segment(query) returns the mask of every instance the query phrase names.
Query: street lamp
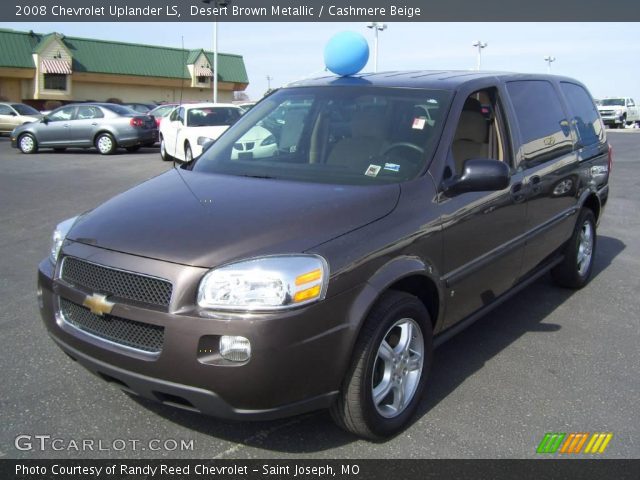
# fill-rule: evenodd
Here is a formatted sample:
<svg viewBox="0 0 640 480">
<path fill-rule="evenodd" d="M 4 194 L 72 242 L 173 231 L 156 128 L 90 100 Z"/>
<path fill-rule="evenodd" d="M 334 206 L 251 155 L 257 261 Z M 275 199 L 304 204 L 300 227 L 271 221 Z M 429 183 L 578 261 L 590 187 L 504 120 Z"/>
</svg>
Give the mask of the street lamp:
<svg viewBox="0 0 640 480">
<path fill-rule="evenodd" d="M 367 28 L 374 29 L 374 72 L 378 72 L 378 32 L 386 30 L 387 26 L 385 23 L 377 22 L 371 22 L 367 24 Z"/>
<path fill-rule="evenodd" d="M 551 73 L 551 63 L 557 60 L 556 59 L 554 56 L 550 56 L 550 55 L 544 57 L 544 61 L 547 62 L 547 73 Z"/>
<path fill-rule="evenodd" d="M 217 103 L 218 97 L 218 22 L 214 20 L 213 25 L 214 29 L 213 30 L 213 103 Z M 209 4 L 213 3 L 215 7 L 222 8 L 228 7 L 232 0 L 201 0 L 202 3 Z"/>
<path fill-rule="evenodd" d="M 478 52 L 477 55 L 477 71 L 481 70 L 481 61 L 482 49 L 486 48 L 488 45 L 488 43 L 478 40 L 472 44 L 472 46 L 477 47 Z"/>
</svg>

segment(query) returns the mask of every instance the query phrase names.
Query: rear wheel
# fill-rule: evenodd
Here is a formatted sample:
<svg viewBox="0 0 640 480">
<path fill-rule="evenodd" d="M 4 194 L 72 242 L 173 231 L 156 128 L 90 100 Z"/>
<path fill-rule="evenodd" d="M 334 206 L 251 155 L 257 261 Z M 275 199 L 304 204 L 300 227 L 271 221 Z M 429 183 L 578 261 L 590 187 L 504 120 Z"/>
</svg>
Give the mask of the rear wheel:
<svg viewBox="0 0 640 480">
<path fill-rule="evenodd" d="M 164 137 L 160 136 L 160 154 L 163 161 L 172 161 L 173 157 L 168 154 L 166 149 L 166 145 Z"/>
<path fill-rule="evenodd" d="M 345 377 L 341 391 L 331 410 L 332 417 L 339 426 L 361 437 L 374 440 L 391 436 L 405 428 L 415 412 L 423 392 L 431 364 L 432 350 L 432 330 L 429 315 L 421 301 L 414 296 L 403 292 L 390 291 L 385 294 L 371 311 L 356 343 L 352 363 Z"/>
<path fill-rule="evenodd" d="M 588 281 L 592 272 L 593 262 L 597 240 L 595 216 L 591 210 L 586 208 L 581 210 L 573 235 L 565 247 L 565 256 L 563 262 L 552 269 L 552 277 L 557 284 L 564 287 L 577 289 L 583 287 Z"/>
<path fill-rule="evenodd" d="M 99 152 L 103 155 L 109 155 L 114 153 L 117 147 L 115 140 L 110 134 L 106 133 L 102 133 L 96 138 L 95 145 Z"/>
<path fill-rule="evenodd" d="M 28 133 L 21 136 L 18 140 L 18 146 L 21 152 L 25 154 L 29 154 L 36 153 L 38 149 L 38 145 L 36 140 L 34 136 Z"/>
</svg>

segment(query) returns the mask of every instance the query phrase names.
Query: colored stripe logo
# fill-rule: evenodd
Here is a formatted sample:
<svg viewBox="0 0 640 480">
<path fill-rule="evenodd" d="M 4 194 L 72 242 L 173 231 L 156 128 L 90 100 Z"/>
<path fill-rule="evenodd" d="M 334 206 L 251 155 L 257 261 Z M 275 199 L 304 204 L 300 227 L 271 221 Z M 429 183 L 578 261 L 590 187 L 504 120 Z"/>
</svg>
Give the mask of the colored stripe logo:
<svg viewBox="0 0 640 480">
<path fill-rule="evenodd" d="M 536 453 L 541 454 L 552 454 L 556 453 L 565 454 L 577 454 L 581 453 L 588 454 L 603 454 L 613 437 L 613 433 L 602 433 L 576 432 L 574 433 L 546 433 L 537 448 Z"/>
</svg>

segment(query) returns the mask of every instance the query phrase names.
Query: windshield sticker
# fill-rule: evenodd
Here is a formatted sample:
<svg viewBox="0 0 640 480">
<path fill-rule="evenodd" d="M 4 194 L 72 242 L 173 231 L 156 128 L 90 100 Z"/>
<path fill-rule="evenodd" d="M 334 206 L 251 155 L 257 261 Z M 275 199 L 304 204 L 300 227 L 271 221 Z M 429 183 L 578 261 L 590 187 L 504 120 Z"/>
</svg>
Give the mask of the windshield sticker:
<svg viewBox="0 0 640 480">
<path fill-rule="evenodd" d="M 385 163 L 384 170 L 395 172 L 399 172 L 400 170 L 400 166 L 399 164 L 389 163 Z"/>
<path fill-rule="evenodd" d="M 366 176 L 375 177 L 377 176 L 381 169 L 382 168 L 378 165 L 370 164 L 365 173 Z"/>
<path fill-rule="evenodd" d="M 425 127 L 426 122 L 426 118 L 422 117 L 416 117 L 418 118 L 414 118 L 412 128 L 418 130 L 423 130 Z"/>
</svg>

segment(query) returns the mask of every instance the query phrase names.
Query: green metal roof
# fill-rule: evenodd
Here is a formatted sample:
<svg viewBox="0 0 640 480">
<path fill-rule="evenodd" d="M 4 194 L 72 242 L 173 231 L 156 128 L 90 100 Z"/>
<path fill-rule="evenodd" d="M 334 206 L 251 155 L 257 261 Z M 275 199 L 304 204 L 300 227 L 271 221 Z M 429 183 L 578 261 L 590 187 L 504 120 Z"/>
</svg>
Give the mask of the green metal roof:
<svg viewBox="0 0 640 480">
<path fill-rule="evenodd" d="M 62 40 L 73 56 L 72 71 L 111 74 L 190 79 L 186 65 L 193 63 L 203 50 L 192 50 L 128 43 L 62 36 Z M 39 43 L 52 34 L 45 35 L 28 32 L 0 29 L 0 67 L 35 68 L 32 56 Z M 221 82 L 249 83 L 242 55 L 218 53 L 218 77 Z M 213 55 L 211 52 L 205 52 L 211 63 Z"/>
</svg>

